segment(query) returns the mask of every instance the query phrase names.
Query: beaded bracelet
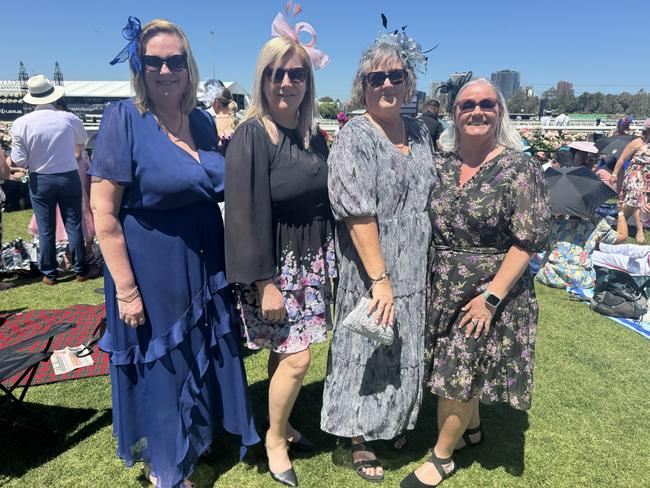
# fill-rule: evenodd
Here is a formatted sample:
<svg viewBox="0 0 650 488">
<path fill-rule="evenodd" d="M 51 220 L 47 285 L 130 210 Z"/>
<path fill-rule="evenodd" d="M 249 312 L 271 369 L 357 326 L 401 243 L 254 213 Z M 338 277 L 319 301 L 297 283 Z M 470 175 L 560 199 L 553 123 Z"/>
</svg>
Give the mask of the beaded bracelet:
<svg viewBox="0 0 650 488">
<path fill-rule="evenodd" d="M 136 287 L 132 292 L 127 295 L 123 296 L 121 296 L 117 294 L 116 295 L 117 300 L 122 302 L 129 303 L 133 302 L 134 300 L 140 296 L 140 294 L 138 288 Z"/>
</svg>

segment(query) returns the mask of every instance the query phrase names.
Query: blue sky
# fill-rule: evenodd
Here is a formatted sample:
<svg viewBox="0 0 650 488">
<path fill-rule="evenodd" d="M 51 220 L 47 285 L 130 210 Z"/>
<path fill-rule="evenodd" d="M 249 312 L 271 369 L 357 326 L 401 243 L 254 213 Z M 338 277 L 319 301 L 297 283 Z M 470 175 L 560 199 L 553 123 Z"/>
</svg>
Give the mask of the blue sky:
<svg viewBox="0 0 650 488">
<path fill-rule="evenodd" d="M 641 87 L 650 92 L 650 64 L 645 46 L 650 16 L 650 2 L 646 0 L 562 0 L 529 1 L 397 0 L 304 0 L 298 20 L 310 22 L 318 33 L 318 47 L 330 55 L 333 63 L 316 74 L 318 95 L 347 99 L 360 54 L 373 40 L 381 29 L 380 12 L 385 12 L 391 28 L 408 24 L 407 32 L 426 48 L 440 44 L 429 56 L 428 74 L 419 76 L 418 87 L 426 91 L 433 80 L 447 80 L 451 72 L 468 70 L 487 76 L 497 69 L 513 69 L 521 72 L 522 84 L 533 85 L 538 94 L 561 79 L 573 82 L 576 91 L 635 92 Z M 239 82 L 250 90 L 258 50 L 270 37 L 271 21 L 285 2 L 274 0 L 175 0 L 76 0 L 12 2 L 5 0 L 0 16 L 0 36 L 3 48 L 0 79 L 16 79 L 19 61 L 24 61 L 29 73 L 42 73 L 52 77 L 54 62 L 60 62 L 65 80 L 128 80 L 127 64 L 110 67 L 107 62 L 126 44 L 120 33 L 129 15 L 136 15 L 144 23 L 156 17 L 166 18 L 180 25 L 187 34 L 204 79 L 211 77 L 214 63 L 217 78 Z"/>
</svg>

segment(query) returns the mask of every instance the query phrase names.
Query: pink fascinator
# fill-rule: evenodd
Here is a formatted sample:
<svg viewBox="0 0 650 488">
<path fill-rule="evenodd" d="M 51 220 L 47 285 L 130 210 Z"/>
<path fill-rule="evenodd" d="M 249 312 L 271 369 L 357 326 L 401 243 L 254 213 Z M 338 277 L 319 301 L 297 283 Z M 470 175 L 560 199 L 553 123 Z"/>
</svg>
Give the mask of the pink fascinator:
<svg viewBox="0 0 650 488">
<path fill-rule="evenodd" d="M 279 12 L 274 19 L 272 25 L 272 37 L 288 37 L 301 45 L 306 51 L 312 62 L 314 69 L 321 69 L 331 62 L 329 56 L 314 47 L 315 46 L 317 37 L 314 29 L 308 22 L 299 22 L 292 26 L 285 15 Z M 311 39 L 307 43 L 300 41 L 300 33 L 304 31 L 310 35 Z M 293 17 L 295 18 L 303 9 L 296 3 L 293 9 Z M 285 9 L 288 16 L 291 9 L 291 1 L 288 1 Z"/>
</svg>

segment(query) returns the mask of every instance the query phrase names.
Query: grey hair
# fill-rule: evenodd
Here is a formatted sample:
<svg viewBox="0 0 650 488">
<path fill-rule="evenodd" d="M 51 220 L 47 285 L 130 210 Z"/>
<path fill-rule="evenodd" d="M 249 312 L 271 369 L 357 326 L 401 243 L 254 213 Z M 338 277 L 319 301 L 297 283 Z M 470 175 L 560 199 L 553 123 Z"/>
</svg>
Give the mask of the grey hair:
<svg viewBox="0 0 650 488">
<path fill-rule="evenodd" d="M 371 46 L 363 52 L 352 86 L 351 105 L 354 107 L 366 107 L 365 100 L 365 94 L 367 86 L 367 74 L 373 69 L 385 62 L 394 60 L 399 62 L 407 72 L 407 76 L 404 82 L 405 86 L 405 98 L 404 102 L 409 101 L 415 93 L 417 80 L 413 68 L 401 57 L 399 52 L 394 47 L 387 44 L 378 43 Z"/>
<path fill-rule="evenodd" d="M 499 89 L 491 82 L 483 77 L 469 82 L 462 86 L 457 95 L 456 100 L 460 98 L 461 93 L 471 86 L 478 84 L 485 84 L 491 87 L 495 91 L 500 108 L 496 134 L 497 143 L 505 147 L 518 151 L 522 151 L 524 147 L 521 137 L 511 122 L 505 99 Z M 446 130 L 440 136 L 439 143 L 443 151 L 457 151 L 459 147 L 460 139 L 459 131 L 454 121 L 455 115 L 455 106 L 452 111 L 452 122 Z"/>
</svg>

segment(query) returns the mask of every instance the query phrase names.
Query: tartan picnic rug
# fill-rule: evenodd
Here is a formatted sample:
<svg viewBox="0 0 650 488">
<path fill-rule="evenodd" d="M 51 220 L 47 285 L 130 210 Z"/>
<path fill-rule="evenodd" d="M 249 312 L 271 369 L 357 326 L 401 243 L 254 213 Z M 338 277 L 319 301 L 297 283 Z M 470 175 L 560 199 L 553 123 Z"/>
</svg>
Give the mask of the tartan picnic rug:
<svg viewBox="0 0 650 488">
<path fill-rule="evenodd" d="M 37 310 L 12 314 L 0 314 L 0 349 L 15 343 L 20 342 L 47 330 L 51 326 L 58 323 L 74 323 L 76 326 L 54 337 L 50 350 L 87 344 L 92 340 L 93 333 L 98 325 L 105 316 L 105 304 L 95 305 L 77 305 L 58 310 Z M 32 385 L 51 383 L 73 379 L 102 375 L 107 375 L 109 371 L 109 359 L 107 354 L 99 350 L 98 346 L 94 344 L 92 356 L 94 364 L 90 366 L 79 368 L 68 373 L 60 375 L 55 375 L 50 361 L 40 364 L 33 381 Z M 47 342 L 46 337 L 25 350 L 29 351 L 41 351 Z M 9 385 L 17 379 L 18 375 L 4 382 Z"/>
</svg>

